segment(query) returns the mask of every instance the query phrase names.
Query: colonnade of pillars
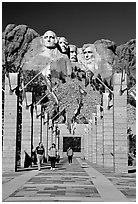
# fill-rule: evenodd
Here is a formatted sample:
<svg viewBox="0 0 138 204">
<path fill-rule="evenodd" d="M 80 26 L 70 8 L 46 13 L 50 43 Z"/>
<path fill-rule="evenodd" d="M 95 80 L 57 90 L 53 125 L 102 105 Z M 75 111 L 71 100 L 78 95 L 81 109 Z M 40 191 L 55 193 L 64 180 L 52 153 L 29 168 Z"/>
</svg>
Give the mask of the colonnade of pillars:
<svg viewBox="0 0 138 204">
<path fill-rule="evenodd" d="M 96 113 L 92 113 L 92 121 L 89 122 L 85 144 L 85 148 L 88 150 L 84 152 L 87 154 L 85 155 L 86 159 L 96 164 L 100 165 L 104 167 L 110 167 L 116 172 L 128 172 L 128 152 L 127 145 L 128 147 L 127 140 L 127 91 L 125 91 L 127 86 L 126 75 L 121 85 L 121 74 L 114 74 L 114 83 L 112 102 L 113 105 L 109 106 L 109 98 L 108 100 L 109 92 L 103 93 L 103 100 L 102 113 L 100 110 L 100 105 L 97 105 L 97 109 Z M 120 86 L 121 86 L 122 94 L 121 94 L 120 90 Z"/>
<path fill-rule="evenodd" d="M 87 126 L 84 140 L 84 150 L 83 150 L 85 158 L 89 160 L 94 163 L 105 166 L 113 168 L 115 172 L 127 172 L 128 161 L 127 156 L 127 92 L 125 91 L 120 94 L 121 74 L 116 73 L 114 76 L 114 81 L 113 96 L 112 100 L 113 106 L 109 107 L 108 104 L 108 92 L 103 93 L 103 105 L 102 116 L 101 113 L 100 105 L 97 105 L 97 109 L 96 113 L 92 113 L 92 119 Z M 51 127 L 49 130 L 47 123 L 47 113 L 44 119 L 41 115 L 41 110 L 42 108 L 39 104 L 37 107 L 37 115 L 35 108 L 32 108 L 32 98 L 31 93 L 25 93 L 28 94 L 28 109 L 26 109 L 26 103 L 22 102 L 22 126 L 21 149 L 21 167 L 24 163 L 25 150 L 31 157 L 32 148 L 37 146 L 41 140 L 46 148 L 46 157 L 48 153 L 48 148 L 51 146 L 52 142 L 56 143 L 57 147 L 60 145 L 59 138 L 53 133 Z M 16 163 L 17 155 L 17 110 L 18 112 L 17 105 L 18 101 L 15 93 L 9 95 L 9 81 L 7 77 L 5 79 L 5 92 L 4 115 L 4 124 L 3 147 L 3 171 L 10 170 L 16 171 L 17 167 L 17 161 Z M 11 77 L 10 85 L 14 87 L 18 86 L 18 74 L 12 72 Z M 126 75 L 122 83 L 121 89 L 125 90 L 127 86 Z"/>
</svg>

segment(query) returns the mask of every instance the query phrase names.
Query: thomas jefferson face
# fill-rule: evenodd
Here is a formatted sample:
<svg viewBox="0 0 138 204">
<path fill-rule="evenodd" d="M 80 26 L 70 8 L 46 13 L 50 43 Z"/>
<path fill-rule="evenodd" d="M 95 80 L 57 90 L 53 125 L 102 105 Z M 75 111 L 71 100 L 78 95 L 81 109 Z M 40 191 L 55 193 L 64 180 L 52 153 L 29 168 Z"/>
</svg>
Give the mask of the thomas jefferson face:
<svg viewBox="0 0 138 204">
<path fill-rule="evenodd" d="M 87 63 L 91 63 L 94 59 L 94 55 L 93 51 L 91 47 L 86 47 L 88 48 L 85 48 L 84 52 L 84 56 L 87 62 Z"/>
<path fill-rule="evenodd" d="M 73 62 L 77 62 L 77 47 L 75 46 L 70 46 L 70 60 Z"/>
<path fill-rule="evenodd" d="M 44 43 L 45 47 L 50 48 L 55 48 L 56 46 L 57 41 L 57 37 L 55 33 L 52 31 L 48 31 L 43 35 Z"/>
<path fill-rule="evenodd" d="M 66 39 L 67 38 L 61 37 L 59 39 L 59 45 L 61 49 L 62 52 L 65 53 L 67 52 L 68 48 L 68 43 Z"/>
</svg>

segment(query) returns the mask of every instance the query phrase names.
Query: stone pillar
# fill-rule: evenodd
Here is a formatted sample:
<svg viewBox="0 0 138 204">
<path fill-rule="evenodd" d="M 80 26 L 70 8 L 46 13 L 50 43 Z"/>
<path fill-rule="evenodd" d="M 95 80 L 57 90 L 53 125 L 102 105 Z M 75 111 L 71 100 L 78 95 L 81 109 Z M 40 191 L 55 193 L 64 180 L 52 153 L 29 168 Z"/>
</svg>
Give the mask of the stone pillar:
<svg viewBox="0 0 138 204">
<path fill-rule="evenodd" d="M 63 151 L 63 136 L 67 134 L 68 135 L 70 135 L 69 131 L 67 130 L 67 126 L 64 124 L 59 124 L 58 126 L 60 131 L 59 140 L 59 154 L 62 159 L 64 154 Z"/>
<path fill-rule="evenodd" d="M 23 102 L 22 107 L 22 130 L 21 145 L 21 166 L 24 167 L 25 157 L 25 151 L 30 157 L 31 155 L 31 107 L 28 108 L 30 109 L 26 109 L 26 106 Z"/>
<path fill-rule="evenodd" d="M 100 105 L 97 105 L 97 164 L 102 165 L 103 165 L 103 119 L 101 117 L 100 109 Z"/>
<path fill-rule="evenodd" d="M 54 124 L 53 131 L 53 135 L 52 140 L 53 138 L 52 143 L 54 143 L 56 144 L 56 124 Z"/>
<path fill-rule="evenodd" d="M 2 170 L 5 171 L 16 171 L 17 166 L 16 161 L 16 153 L 17 149 L 16 145 L 17 133 L 17 96 L 14 91 L 11 95 L 10 92 L 10 86 L 11 86 L 12 89 L 16 88 L 18 84 L 18 73 L 11 73 L 9 74 L 10 80 L 10 85 L 9 87 L 9 81 L 7 77 L 5 77 L 5 91 L 4 110 L 4 125 L 3 144 L 3 151 L 2 166 Z"/>
<path fill-rule="evenodd" d="M 87 125 L 85 129 L 85 159 L 88 160 L 89 148 L 89 131 L 88 130 L 89 126 Z"/>
<path fill-rule="evenodd" d="M 44 145 L 45 151 L 45 157 L 48 158 L 48 113 L 45 113 L 45 119 L 43 120 L 42 127 L 42 141 Z"/>
<path fill-rule="evenodd" d="M 127 90 L 126 92 L 127 84 L 127 76 L 125 73 L 124 80 L 122 83 L 122 89 L 123 91 L 121 95 L 120 93 L 121 75 L 122 74 L 115 73 L 114 76 L 114 118 L 113 117 L 114 123 L 114 168 L 115 172 L 127 173 L 128 171 L 128 165 L 127 138 Z"/>
<path fill-rule="evenodd" d="M 89 120 L 89 124 L 88 135 L 89 139 L 88 140 L 89 148 L 88 155 L 88 159 L 91 163 L 92 161 L 92 147 L 93 149 L 92 144 L 92 120 Z"/>
<path fill-rule="evenodd" d="M 52 120 L 50 118 L 49 122 L 49 126 L 48 135 L 48 150 L 50 148 L 53 142 L 53 131 Z"/>
<path fill-rule="evenodd" d="M 83 131 L 81 139 L 81 157 L 84 161 L 85 157 L 85 133 Z M 85 127 L 84 128 L 85 130 Z"/>
<path fill-rule="evenodd" d="M 95 113 L 92 113 L 92 153 L 93 163 L 96 163 L 96 154 L 97 156 L 96 151 L 97 151 L 96 146 L 96 123 L 95 119 L 96 115 Z"/>
<path fill-rule="evenodd" d="M 33 110 L 33 146 L 35 149 L 36 145 L 37 147 L 40 141 L 40 135 L 41 131 L 40 133 L 41 129 L 41 115 L 40 117 L 41 111 L 41 105 L 37 105 L 37 112 L 35 108 Z"/>
<path fill-rule="evenodd" d="M 83 141 L 84 145 L 84 149 L 83 154 L 84 152 L 84 158 L 87 159 L 88 159 L 88 127 L 86 123 L 86 126 L 84 128 L 84 140 Z"/>
<path fill-rule="evenodd" d="M 47 157 L 47 124 L 48 123 L 44 124 L 44 119 L 42 119 L 42 142 L 44 146 L 45 150 L 45 157 Z"/>
<path fill-rule="evenodd" d="M 53 142 L 53 131 L 51 127 L 48 132 L 48 148 L 50 148 Z"/>
<path fill-rule="evenodd" d="M 104 134 L 104 166 L 107 167 L 113 167 L 113 155 L 114 157 L 113 152 L 113 107 L 108 107 L 109 103 L 108 105 L 109 97 L 108 99 L 109 93 L 103 93 L 103 126 L 104 132 L 103 130 Z"/>
</svg>

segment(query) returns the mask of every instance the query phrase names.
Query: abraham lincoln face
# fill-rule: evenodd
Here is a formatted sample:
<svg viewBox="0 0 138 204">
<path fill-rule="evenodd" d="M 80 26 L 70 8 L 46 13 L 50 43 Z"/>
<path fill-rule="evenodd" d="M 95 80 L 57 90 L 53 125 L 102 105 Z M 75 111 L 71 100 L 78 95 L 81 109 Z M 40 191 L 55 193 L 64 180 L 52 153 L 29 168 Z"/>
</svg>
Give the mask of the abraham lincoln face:
<svg viewBox="0 0 138 204">
<path fill-rule="evenodd" d="M 91 63 L 94 59 L 94 55 L 93 50 L 91 47 L 86 47 L 88 48 L 85 48 L 83 52 L 84 52 L 84 56 L 86 60 L 87 63 Z"/>
</svg>

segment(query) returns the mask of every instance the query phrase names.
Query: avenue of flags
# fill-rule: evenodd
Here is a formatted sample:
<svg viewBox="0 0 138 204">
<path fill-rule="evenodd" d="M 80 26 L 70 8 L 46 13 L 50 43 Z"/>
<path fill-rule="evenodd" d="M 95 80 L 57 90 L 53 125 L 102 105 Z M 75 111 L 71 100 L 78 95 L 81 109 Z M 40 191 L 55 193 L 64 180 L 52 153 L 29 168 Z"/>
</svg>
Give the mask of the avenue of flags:
<svg viewBox="0 0 138 204">
<path fill-rule="evenodd" d="M 47 87 L 47 89 L 49 92 L 53 97 L 55 101 L 56 107 L 58 108 L 53 110 L 53 117 L 50 119 L 51 121 L 52 126 L 56 120 L 61 116 L 63 116 L 64 120 L 63 118 L 64 124 L 65 122 L 70 133 L 74 134 L 75 132 L 76 127 L 77 123 L 77 117 L 80 113 L 82 106 L 83 108 L 83 102 L 82 104 L 83 99 L 87 94 L 87 93 L 80 85 L 78 86 L 79 90 L 79 97 L 77 100 L 77 106 L 75 110 L 71 119 L 68 118 L 67 115 L 65 106 L 60 112 L 59 109 L 59 103 L 58 98 L 54 90 L 54 89 L 53 87 L 52 89 L 50 64 L 49 64 L 42 70 L 25 85 L 22 85 L 22 89 L 23 93 L 26 103 L 26 107 L 30 106 L 31 102 L 31 95 L 27 95 L 29 94 L 26 92 L 25 93 L 25 88 L 37 77 L 38 77 L 41 73 L 43 77 Z M 102 80 L 98 77 L 96 78 L 99 82 L 99 83 L 103 85 L 109 93 L 108 107 L 109 109 L 113 106 L 113 102 L 112 98 L 113 92 L 110 88 L 106 86 Z M 127 90 L 128 89 L 122 90 L 122 86 L 123 82 L 125 79 L 126 70 L 124 68 L 122 71 L 120 89 L 120 93 L 123 94 L 123 92 Z M 47 96 L 47 94 L 43 96 L 36 105 L 36 113 L 37 117 L 39 117 L 40 114 L 41 116 L 40 110 L 41 112 L 39 103 Z M 130 94 L 136 101 L 136 85 L 135 85 L 130 89 L 128 90 L 128 94 Z M 10 87 L 11 90 L 15 89 L 13 88 L 15 87 Z M 12 78 L 9 80 L 9 84 L 11 84 L 10 81 Z M 29 102 L 28 100 L 27 98 L 29 98 Z"/>
</svg>

